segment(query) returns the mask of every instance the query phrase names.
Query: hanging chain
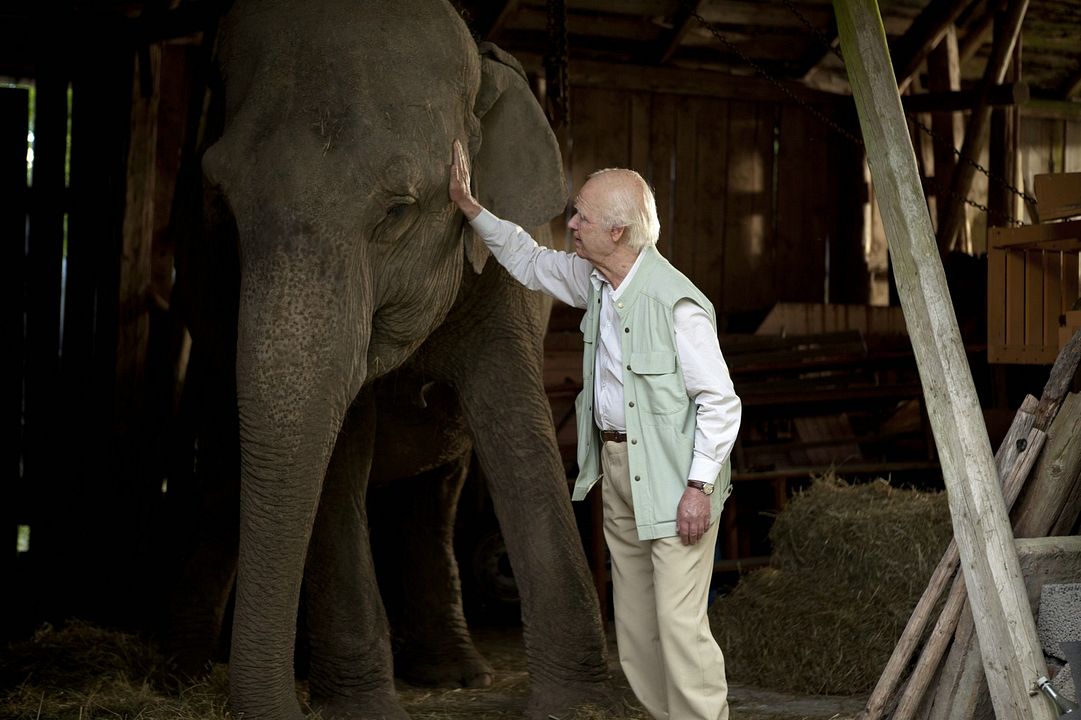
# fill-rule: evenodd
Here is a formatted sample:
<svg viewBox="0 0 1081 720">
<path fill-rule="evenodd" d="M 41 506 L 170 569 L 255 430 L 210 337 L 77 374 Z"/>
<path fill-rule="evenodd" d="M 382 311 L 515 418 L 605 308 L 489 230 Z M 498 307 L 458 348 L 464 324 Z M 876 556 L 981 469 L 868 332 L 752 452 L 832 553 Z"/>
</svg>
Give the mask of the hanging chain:
<svg viewBox="0 0 1081 720">
<path fill-rule="evenodd" d="M 546 93 L 551 121 L 556 128 L 570 126 L 570 90 L 568 64 L 568 45 L 565 0 L 548 0 L 547 13 L 547 32 L 549 49 L 544 61 L 547 87 Z"/>
<path fill-rule="evenodd" d="M 821 32 L 815 25 L 810 22 L 790 0 L 781 0 L 784 5 L 805 25 L 812 34 L 816 36 L 823 45 L 839 59 L 844 63 L 844 59 L 840 49 L 834 45 L 833 39 L 828 37 L 825 33 Z"/>
<path fill-rule="evenodd" d="M 745 63 L 751 67 L 765 79 L 774 85 L 783 93 L 805 109 L 836 132 L 858 146 L 864 145 L 862 139 L 847 130 L 819 110 L 800 98 L 785 85 L 748 56 L 726 37 L 717 30 L 715 26 L 695 11 L 692 15 L 701 25 L 711 32 L 718 41 L 736 55 Z"/>
<path fill-rule="evenodd" d="M 1031 205 L 1036 205 L 1038 201 L 1034 197 L 1019 189 L 1010 183 L 1004 178 L 992 173 L 976 161 L 965 155 L 955 145 L 953 141 L 938 134 L 931 128 L 925 125 L 916 116 L 913 120 L 914 125 L 940 145 L 949 149 L 956 158 L 972 167 L 996 183 L 1002 186 Z M 844 63 L 844 59 L 839 49 L 834 46 L 831 40 L 809 21 L 790 0 L 780 0 L 791 13 L 797 17 L 824 46 Z M 967 203 L 988 213 L 986 207 L 966 198 Z M 1005 219 L 1013 225 L 1023 225 L 1023 222 L 1007 215 Z M 956 197 L 958 193 L 946 191 Z"/>
<path fill-rule="evenodd" d="M 912 121 L 919 129 L 928 135 L 936 142 L 952 151 L 956 158 L 969 165 L 995 182 L 1032 205 L 1036 205 L 1037 201 L 1034 197 L 1017 188 L 1001 177 L 991 172 L 978 163 L 962 153 L 950 140 L 939 135 L 932 129 L 923 124 L 916 116 Z M 1010 217 L 1012 223 L 1019 225 L 1024 224 Z"/>
</svg>

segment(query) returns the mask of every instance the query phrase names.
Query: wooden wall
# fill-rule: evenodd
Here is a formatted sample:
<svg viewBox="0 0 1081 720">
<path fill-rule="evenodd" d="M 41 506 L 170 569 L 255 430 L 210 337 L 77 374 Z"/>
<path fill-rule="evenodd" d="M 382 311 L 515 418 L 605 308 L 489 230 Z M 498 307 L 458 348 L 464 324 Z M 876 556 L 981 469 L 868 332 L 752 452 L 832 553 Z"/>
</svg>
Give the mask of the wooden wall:
<svg viewBox="0 0 1081 720">
<path fill-rule="evenodd" d="M 867 280 L 862 244 L 863 204 L 866 200 L 860 149 L 832 130 L 805 107 L 791 102 L 734 99 L 667 92 L 575 87 L 572 96 L 572 121 L 568 171 L 573 195 L 594 169 L 627 166 L 640 172 L 655 189 L 662 229 L 659 249 L 712 300 L 728 331 L 750 331 L 776 302 L 866 302 Z M 820 109 L 838 118 L 839 113 L 824 105 Z"/>
</svg>

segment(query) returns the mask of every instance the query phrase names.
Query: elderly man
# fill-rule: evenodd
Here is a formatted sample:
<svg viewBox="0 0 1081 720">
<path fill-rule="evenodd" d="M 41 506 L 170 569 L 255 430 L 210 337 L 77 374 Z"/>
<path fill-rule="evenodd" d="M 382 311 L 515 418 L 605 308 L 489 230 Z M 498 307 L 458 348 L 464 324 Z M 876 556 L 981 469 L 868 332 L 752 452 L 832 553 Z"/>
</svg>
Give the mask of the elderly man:
<svg viewBox="0 0 1081 720">
<path fill-rule="evenodd" d="M 576 213 L 567 225 L 575 238 L 575 254 L 540 247 L 522 228 L 500 220 L 480 206 L 470 191 L 468 164 L 459 142 L 454 143 L 448 194 L 498 260 L 518 282 L 586 311 L 582 327 L 584 335 L 583 390 L 577 401 L 579 474 L 572 498 L 581 501 L 603 474 L 604 532 L 611 556 L 616 633 L 621 665 L 637 697 L 654 718 L 722 720 L 729 716 L 723 656 L 711 633 L 706 613 L 720 509 L 731 490 L 729 457 L 740 423 L 741 407 L 719 348 L 712 305 L 694 285 L 660 255 L 655 246 L 660 229 L 653 192 L 633 170 L 605 169 L 590 176 L 575 200 Z"/>
</svg>

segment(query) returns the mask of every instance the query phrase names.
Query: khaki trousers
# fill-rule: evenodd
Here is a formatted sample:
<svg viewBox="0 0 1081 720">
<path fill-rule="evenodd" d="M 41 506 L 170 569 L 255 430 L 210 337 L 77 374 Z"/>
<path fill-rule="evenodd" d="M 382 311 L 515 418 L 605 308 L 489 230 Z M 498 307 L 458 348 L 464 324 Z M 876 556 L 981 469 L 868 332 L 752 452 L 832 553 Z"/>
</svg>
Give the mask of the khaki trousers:
<svg viewBox="0 0 1081 720">
<path fill-rule="evenodd" d="M 723 655 L 709 628 L 707 614 L 708 595 L 719 523 L 714 517 L 707 533 L 694 545 L 684 546 L 679 536 L 648 541 L 638 540 L 632 501 L 626 443 L 605 442 L 602 450 L 604 529 L 611 559 L 616 636 L 621 665 L 633 691 L 649 713 L 658 720 L 728 720 L 729 711 Z"/>
</svg>

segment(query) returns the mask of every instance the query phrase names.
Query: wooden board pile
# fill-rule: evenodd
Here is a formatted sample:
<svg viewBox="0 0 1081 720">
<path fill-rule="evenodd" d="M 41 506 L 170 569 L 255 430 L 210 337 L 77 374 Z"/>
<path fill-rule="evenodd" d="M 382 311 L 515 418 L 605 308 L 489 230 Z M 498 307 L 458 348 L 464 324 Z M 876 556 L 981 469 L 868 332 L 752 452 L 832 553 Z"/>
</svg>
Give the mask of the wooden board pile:
<svg viewBox="0 0 1081 720">
<path fill-rule="evenodd" d="M 993 716 L 972 617 L 967 602 L 964 579 L 958 571 L 958 549 L 951 543 L 931 578 L 859 720 L 929 718 L 933 720 L 969 720 Z M 1040 400 L 1027 396 L 994 458 L 1016 538 L 1035 538 L 1068 535 L 1075 531 L 1081 511 L 1081 395 L 1073 393 L 1081 352 L 1081 331 L 1060 352 Z M 922 647 L 918 659 L 911 661 L 922 640 Z M 933 620 L 935 624 L 929 633 L 924 632 Z M 944 604 L 939 603 L 949 587 Z M 935 610 L 942 606 L 936 621 Z"/>
</svg>

